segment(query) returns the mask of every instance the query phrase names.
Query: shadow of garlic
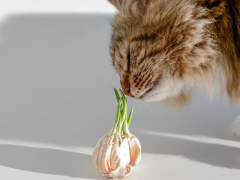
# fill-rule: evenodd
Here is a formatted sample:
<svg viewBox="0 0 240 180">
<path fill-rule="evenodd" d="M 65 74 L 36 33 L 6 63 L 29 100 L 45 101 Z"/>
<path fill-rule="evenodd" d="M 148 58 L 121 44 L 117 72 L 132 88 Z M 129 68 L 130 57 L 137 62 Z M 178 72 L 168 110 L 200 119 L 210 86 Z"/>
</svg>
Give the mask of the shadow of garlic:
<svg viewBox="0 0 240 180">
<path fill-rule="evenodd" d="M 141 158 L 141 146 L 139 141 L 134 135 L 130 133 L 129 129 L 128 129 L 132 118 L 133 110 L 133 106 L 129 114 L 129 116 L 127 119 L 127 100 L 123 92 L 120 90 L 122 96 L 120 97 L 116 89 L 114 88 L 115 95 L 118 102 L 117 110 L 114 124 L 111 130 L 99 140 L 93 152 L 92 158 L 94 165 L 99 172 L 104 176 L 112 178 L 123 178 L 129 175 L 132 170 L 137 164 Z"/>
</svg>

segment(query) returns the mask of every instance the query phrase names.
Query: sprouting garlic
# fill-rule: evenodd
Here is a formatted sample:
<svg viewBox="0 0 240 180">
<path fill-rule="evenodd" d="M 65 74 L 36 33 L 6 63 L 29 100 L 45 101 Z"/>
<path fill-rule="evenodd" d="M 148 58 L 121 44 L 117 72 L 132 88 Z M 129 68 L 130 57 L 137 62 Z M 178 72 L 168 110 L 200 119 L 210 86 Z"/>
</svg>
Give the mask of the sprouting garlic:
<svg viewBox="0 0 240 180">
<path fill-rule="evenodd" d="M 118 106 L 115 123 L 112 129 L 98 141 L 92 156 L 93 162 L 98 171 L 104 176 L 115 178 L 122 178 L 128 176 L 132 169 L 137 165 L 141 158 L 141 146 L 139 141 L 134 135 L 129 132 L 128 128 L 130 124 L 133 111 L 132 107 L 128 120 L 127 119 L 127 103 L 126 99 L 124 95 L 120 90 L 122 97 L 120 98 L 115 88 L 115 91 L 118 102 Z"/>
<path fill-rule="evenodd" d="M 99 140 L 93 153 L 93 161 L 95 166 L 100 173 L 105 176 L 115 178 L 122 178 L 126 176 L 128 176 L 131 171 L 141 159 L 141 146 L 138 140 L 135 136 L 131 134 L 127 135 L 112 135 L 108 133 L 103 137 Z"/>
</svg>

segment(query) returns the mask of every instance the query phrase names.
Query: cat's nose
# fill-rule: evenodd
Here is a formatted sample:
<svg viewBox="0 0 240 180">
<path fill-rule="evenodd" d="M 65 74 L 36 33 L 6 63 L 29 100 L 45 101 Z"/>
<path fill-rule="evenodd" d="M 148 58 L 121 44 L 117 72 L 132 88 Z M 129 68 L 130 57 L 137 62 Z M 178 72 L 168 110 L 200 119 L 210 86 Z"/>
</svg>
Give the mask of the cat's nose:
<svg viewBox="0 0 240 180">
<path fill-rule="evenodd" d="M 132 93 L 131 94 L 129 79 L 129 75 L 125 73 L 125 74 L 122 75 L 121 78 L 120 82 L 122 89 L 125 95 L 126 94 L 127 96 L 134 97 Z"/>
<path fill-rule="evenodd" d="M 126 94 L 128 96 L 133 97 L 133 95 L 130 90 L 130 87 L 125 87 L 127 88 L 123 89 L 124 94 Z"/>
<path fill-rule="evenodd" d="M 121 82 L 121 86 L 124 93 L 125 94 L 128 96 L 133 97 L 133 93 L 132 95 L 130 88 L 130 84 L 126 82 Z"/>
</svg>

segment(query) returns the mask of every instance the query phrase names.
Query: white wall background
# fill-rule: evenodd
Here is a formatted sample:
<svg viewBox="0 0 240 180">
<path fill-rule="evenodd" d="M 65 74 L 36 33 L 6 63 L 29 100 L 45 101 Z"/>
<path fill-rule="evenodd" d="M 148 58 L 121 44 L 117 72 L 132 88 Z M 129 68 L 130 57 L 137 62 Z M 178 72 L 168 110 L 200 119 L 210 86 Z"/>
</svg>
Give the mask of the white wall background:
<svg viewBox="0 0 240 180">
<path fill-rule="evenodd" d="M 84 179 L 103 179 L 93 167 L 91 159 L 91 153 L 98 139 L 110 129 L 114 120 L 116 104 L 112 87 L 119 87 L 119 77 L 113 70 L 109 53 L 109 44 L 111 32 L 110 23 L 115 9 L 105 0 L 1 0 L 0 5 L 0 142 L 0 180 L 13 180 L 17 179 L 34 180 L 46 179 L 51 180 Z M 219 180 L 237 180 L 240 176 L 240 144 L 232 134 L 230 125 L 240 113 L 238 106 L 231 108 L 226 95 L 221 99 L 216 95 L 211 99 L 207 96 L 202 94 L 195 97 L 191 105 L 178 112 L 157 103 L 147 104 L 134 102 L 129 99 L 129 105 L 135 107 L 131 130 L 139 139 L 142 145 L 143 158 L 140 164 L 127 179 L 132 180 L 158 179 L 167 180 L 200 180 L 204 179 Z"/>
</svg>

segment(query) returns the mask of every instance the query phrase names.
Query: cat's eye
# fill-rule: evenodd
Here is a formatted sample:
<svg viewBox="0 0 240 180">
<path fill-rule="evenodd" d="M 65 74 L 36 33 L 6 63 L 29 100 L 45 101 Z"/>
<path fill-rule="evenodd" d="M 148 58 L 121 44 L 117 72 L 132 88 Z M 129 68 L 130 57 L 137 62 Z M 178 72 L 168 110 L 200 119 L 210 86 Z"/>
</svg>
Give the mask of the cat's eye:
<svg viewBox="0 0 240 180">
<path fill-rule="evenodd" d="M 129 49 L 127 58 L 128 62 L 128 67 L 130 67 L 130 51 Z"/>
<path fill-rule="evenodd" d="M 130 60 L 130 51 L 128 51 L 128 55 L 127 58 L 129 62 Z"/>
</svg>

